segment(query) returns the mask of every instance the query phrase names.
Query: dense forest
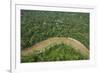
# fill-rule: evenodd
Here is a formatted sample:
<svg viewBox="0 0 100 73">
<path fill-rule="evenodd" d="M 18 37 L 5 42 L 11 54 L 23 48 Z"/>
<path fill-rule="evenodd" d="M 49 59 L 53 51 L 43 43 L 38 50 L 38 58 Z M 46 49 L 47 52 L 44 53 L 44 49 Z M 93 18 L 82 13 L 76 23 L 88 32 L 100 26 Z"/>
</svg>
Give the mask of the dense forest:
<svg viewBox="0 0 100 73">
<path fill-rule="evenodd" d="M 75 39 L 80 41 L 81 42 L 88 48 L 89 48 L 89 13 L 85 13 L 73 12 L 64 12 L 48 11 L 43 11 L 27 10 L 21 10 L 21 49 L 24 49 L 30 47 L 35 44 L 50 37 L 71 37 Z"/>
<path fill-rule="evenodd" d="M 63 37 L 67 38 L 70 37 L 75 39 L 79 41 L 84 45 L 85 45 L 88 50 L 89 48 L 89 13 L 75 12 L 66 12 L 58 11 L 60 12 L 54 11 L 47 11 L 31 10 L 21 10 L 21 51 L 25 50 L 30 47 L 34 46 L 36 44 L 49 38 L 56 37 Z M 89 59 L 89 56 L 83 56 L 81 53 L 74 51 L 72 46 L 66 45 L 62 43 L 62 44 L 51 46 L 53 47 L 49 47 L 49 50 L 45 50 L 47 51 L 41 53 L 37 53 L 35 52 L 29 55 L 21 55 L 21 62 L 32 62 L 47 61 L 70 60 L 80 60 Z M 47 48 L 46 46 L 44 49 Z"/>
</svg>

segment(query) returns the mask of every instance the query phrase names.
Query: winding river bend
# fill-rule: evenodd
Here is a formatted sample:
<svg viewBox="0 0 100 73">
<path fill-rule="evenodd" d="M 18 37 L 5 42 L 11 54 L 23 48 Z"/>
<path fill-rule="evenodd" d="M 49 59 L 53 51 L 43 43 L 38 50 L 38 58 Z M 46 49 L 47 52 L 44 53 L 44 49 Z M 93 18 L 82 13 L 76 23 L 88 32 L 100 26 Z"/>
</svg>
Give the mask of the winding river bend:
<svg viewBox="0 0 100 73">
<path fill-rule="evenodd" d="M 41 52 L 45 50 L 45 48 L 51 45 L 52 46 L 62 44 L 68 45 L 72 47 L 77 51 L 81 53 L 82 55 L 90 57 L 89 56 L 89 50 L 80 42 L 79 41 L 69 37 L 68 38 L 64 37 L 52 37 L 54 38 L 49 38 L 46 40 L 40 42 L 36 44 L 31 47 L 27 48 L 26 49 L 21 51 L 21 55 L 27 56 L 25 55 L 31 54 L 35 51 L 37 51 Z"/>
</svg>

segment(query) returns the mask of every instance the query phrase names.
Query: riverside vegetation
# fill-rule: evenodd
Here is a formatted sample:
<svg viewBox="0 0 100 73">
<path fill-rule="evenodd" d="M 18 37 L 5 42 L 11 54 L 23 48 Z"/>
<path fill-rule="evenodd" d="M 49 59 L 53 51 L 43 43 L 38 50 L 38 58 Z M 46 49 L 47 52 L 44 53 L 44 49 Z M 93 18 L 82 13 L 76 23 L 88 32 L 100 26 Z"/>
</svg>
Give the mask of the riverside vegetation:
<svg viewBox="0 0 100 73">
<path fill-rule="evenodd" d="M 63 37 L 67 38 L 70 37 L 75 39 L 79 41 L 89 50 L 89 13 L 72 12 L 63 12 L 51 11 L 47 11 L 25 10 L 21 10 L 21 51 L 26 50 L 30 47 L 36 44 L 49 38 L 56 37 Z M 34 62 L 49 61 L 53 61 L 76 60 L 85 60 L 90 58 L 86 56 L 84 56 L 79 52 L 78 52 L 73 49 L 74 47 L 60 43 L 62 44 L 52 46 L 48 48 L 50 49 L 40 53 L 35 52 L 26 56 L 21 55 L 21 62 Z M 49 47 L 47 47 L 43 48 L 45 49 Z"/>
</svg>

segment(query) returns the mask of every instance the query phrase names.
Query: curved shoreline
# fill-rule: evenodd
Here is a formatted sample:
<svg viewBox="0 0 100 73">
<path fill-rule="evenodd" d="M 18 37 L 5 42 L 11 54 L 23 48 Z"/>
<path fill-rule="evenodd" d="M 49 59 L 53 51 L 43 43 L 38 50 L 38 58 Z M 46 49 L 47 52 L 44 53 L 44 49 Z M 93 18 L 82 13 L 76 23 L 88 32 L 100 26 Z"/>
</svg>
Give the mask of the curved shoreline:
<svg viewBox="0 0 100 73">
<path fill-rule="evenodd" d="M 36 44 L 31 47 L 24 50 L 22 50 L 21 54 L 25 56 L 26 55 L 31 54 L 35 51 L 41 51 L 46 50 L 44 49 L 50 45 L 54 46 L 52 45 L 58 45 L 63 43 L 63 44 L 71 46 L 77 51 L 81 53 L 82 55 L 89 56 L 89 50 L 80 42 L 72 38 L 68 37 L 69 38 L 63 37 L 52 37 L 54 38 L 49 38 L 46 40 L 40 42 Z"/>
</svg>

